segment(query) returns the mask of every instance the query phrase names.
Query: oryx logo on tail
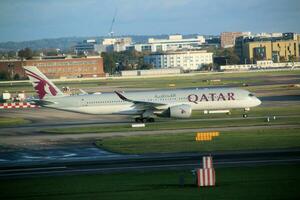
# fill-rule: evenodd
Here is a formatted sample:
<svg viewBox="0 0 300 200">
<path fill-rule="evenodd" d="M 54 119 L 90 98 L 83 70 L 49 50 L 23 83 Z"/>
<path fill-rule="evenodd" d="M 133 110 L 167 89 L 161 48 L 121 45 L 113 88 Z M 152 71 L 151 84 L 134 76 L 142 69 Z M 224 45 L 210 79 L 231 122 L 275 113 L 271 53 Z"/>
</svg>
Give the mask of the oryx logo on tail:
<svg viewBox="0 0 300 200">
<path fill-rule="evenodd" d="M 38 94 L 40 99 L 43 99 L 46 94 L 49 94 L 49 92 L 54 96 L 56 96 L 57 92 L 53 86 L 48 82 L 40 77 L 36 74 L 27 70 L 25 70 L 27 75 L 37 80 L 33 82 L 37 85 L 34 86 L 34 88 Z"/>
<path fill-rule="evenodd" d="M 26 75 L 28 76 L 34 87 L 40 99 L 44 99 L 46 97 L 55 97 L 59 95 L 63 95 L 63 93 L 49 80 L 48 80 L 46 76 L 39 71 L 36 67 L 32 66 L 26 66 L 24 67 Z"/>
</svg>

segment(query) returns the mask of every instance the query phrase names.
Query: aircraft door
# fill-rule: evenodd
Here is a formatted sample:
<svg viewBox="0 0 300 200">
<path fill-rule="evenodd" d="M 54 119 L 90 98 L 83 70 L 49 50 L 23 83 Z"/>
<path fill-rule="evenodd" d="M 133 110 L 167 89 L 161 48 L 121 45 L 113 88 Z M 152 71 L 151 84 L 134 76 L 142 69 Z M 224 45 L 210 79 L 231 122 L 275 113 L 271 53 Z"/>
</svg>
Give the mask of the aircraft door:
<svg viewBox="0 0 300 200">
<path fill-rule="evenodd" d="M 87 106 L 87 102 L 83 97 L 81 100 L 81 105 L 79 106 Z"/>
</svg>

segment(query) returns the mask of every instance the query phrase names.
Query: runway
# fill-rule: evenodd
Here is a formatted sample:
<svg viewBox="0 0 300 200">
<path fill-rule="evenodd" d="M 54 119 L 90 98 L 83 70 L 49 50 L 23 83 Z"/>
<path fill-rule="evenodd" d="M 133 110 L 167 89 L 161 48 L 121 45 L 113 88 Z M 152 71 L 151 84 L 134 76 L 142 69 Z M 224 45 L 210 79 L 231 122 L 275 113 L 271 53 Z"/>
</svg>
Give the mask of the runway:
<svg viewBox="0 0 300 200">
<path fill-rule="evenodd" d="M 12 127 L 4 127 L 0 128 L 0 178 L 26 177 L 43 175 L 48 176 L 70 174 L 93 173 L 107 173 L 131 171 L 157 170 L 178 169 L 193 169 L 201 166 L 201 156 L 208 155 L 199 153 L 142 155 L 122 155 L 104 151 L 93 146 L 93 141 L 107 137 L 112 137 L 138 135 L 161 134 L 186 133 L 201 131 L 214 131 L 217 129 L 220 131 L 278 128 L 282 129 L 294 127 L 300 127 L 300 124 L 288 125 L 275 125 L 232 127 L 224 127 L 197 129 L 159 130 L 119 132 L 92 133 L 78 134 L 52 134 L 43 132 L 43 129 L 57 128 L 103 126 L 126 125 L 131 126 L 132 118 L 124 116 L 106 116 L 88 115 L 41 108 L 42 109 L 6 110 L 0 113 L 8 117 L 19 117 L 31 120 L 31 124 Z M 214 158 L 214 163 L 215 167 L 227 167 L 278 164 L 300 163 L 300 149 L 289 149 L 287 150 L 261 151 L 221 152 L 209 152 Z M 299 104 L 300 100 L 300 96 L 296 94 L 273 96 L 262 96 L 263 106 L 286 105 Z M 224 118 L 196 119 L 179 120 L 188 122 L 193 121 L 200 123 L 206 121 L 231 120 L 241 119 L 241 117 L 228 117 Z M 251 111 L 249 119 L 263 119 L 269 116 L 255 117 L 251 117 Z M 296 117 L 298 116 L 283 116 L 277 115 L 278 119 L 283 118 Z"/>
<path fill-rule="evenodd" d="M 56 128 L 87 127 L 115 126 L 122 125 L 130 127 L 132 122 L 131 118 L 127 116 L 117 116 L 107 115 L 103 116 L 95 115 L 90 115 L 75 113 L 44 108 L 39 109 L 11 110 L 0 111 L 5 115 L 12 117 L 21 117 L 32 121 L 32 124 L 13 126 L 15 127 L 0 127 L 0 152 L 8 148 L 27 149 L 39 149 L 65 144 L 75 144 L 79 145 L 84 144 L 92 144 L 95 140 L 107 137 L 118 136 L 144 135 L 151 134 L 163 134 L 182 133 L 202 131 L 209 131 L 217 129 L 220 131 L 244 129 L 277 128 L 287 128 L 292 126 L 277 125 L 234 127 L 225 127 L 190 129 L 166 130 L 144 131 L 138 131 L 134 130 L 125 132 L 83 133 L 85 134 L 58 134 L 48 133 L 43 130 Z M 203 118 L 179 119 L 159 119 L 157 123 L 162 123 L 170 121 L 189 122 L 202 122 L 213 121 L 217 122 L 226 120 L 230 121 L 244 119 L 241 117 L 229 117 L 229 116 L 222 118 L 206 118 L 203 114 Z M 279 101 L 281 102 L 286 101 L 290 103 L 296 101 L 299 105 L 300 100 L 300 96 L 294 94 L 294 96 L 267 97 L 263 103 L 272 101 L 275 102 Z M 263 120 L 270 116 L 251 117 L 251 111 L 248 119 L 261 119 Z M 296 115 L 286 116 L 277 115 L 276 119 L 294 117 L 300 117 Z"/>
<path fill-rule="evenodd" d="M 277 164 L 300 164 L 300 149 L 288 149 L 287 150 L 259 151 L 222 152 L 198 153 L 168 154 L 148 155 L 122 156 L 109 159 L 104 159 L 71 161 L 64 161 L 40 162 L 35 164 L 31 163 L 27 164 L 21 164 L 12 166 L 0 167 L 0 179 L 21 177 L 44 176 L 62 175 L 71 174 L 103 173 L 109 173 L 133 171 L 165 170 L 174 169 L 183 169 L 190 170 L 202 167 L 202 156 L 207 155 L 212 155 L 214 160 L 214 168 L 226 167 L 251 166 Z"/>
<path fill-rule="evenodd" d="M 78 145 L 64 145 L 58 146 L 42 149 L 21 149 L 13 151 L 0 152 L 0 167 L 8 166 L 29 165 L 27 164 L 33 165 L 41 163 L 62 162 L 70 161 L 101 160 L 105 160 L 119 158 L 123 156 L 119 154 L 105 151 L 100 149 L 96 147 L 92 144 L 88 144 L 84 145 L 80 144 Z"/>
</svg>

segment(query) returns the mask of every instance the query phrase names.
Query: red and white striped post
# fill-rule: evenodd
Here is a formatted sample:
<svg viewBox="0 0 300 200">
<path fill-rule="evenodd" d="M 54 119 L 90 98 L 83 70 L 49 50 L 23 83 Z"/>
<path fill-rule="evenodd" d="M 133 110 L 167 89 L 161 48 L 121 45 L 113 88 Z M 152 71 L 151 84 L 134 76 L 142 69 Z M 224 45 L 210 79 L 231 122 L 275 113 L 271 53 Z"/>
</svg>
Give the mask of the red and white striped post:
<svg viewBox="0 0 300 200">
<path fill-rule="evenodd" d="M 215 170 L 212 168 L 208 168 L 210 169 L 197 169 L 197 179 L 198 181 L 197 180 L 198 187 L 209 186 L 215 186 Z"/>
<path fill-rule="evenodd" d="M 206 169 L 213 168 L 213 166 L 212 157 L 210 156 L 203 156 L 203 169 Z"/>
<path fill-rule="evenodd" d="M 203 159 L 203 168 L 199 169 L 197 169 L 197 183 L 198 187 L 209 186 L 215 186 L 216 179 L 215 175 L 215 171 L 213 167 L 213 163 L 212 158 L 211 156 L 204 156 Z"/>
</svg>

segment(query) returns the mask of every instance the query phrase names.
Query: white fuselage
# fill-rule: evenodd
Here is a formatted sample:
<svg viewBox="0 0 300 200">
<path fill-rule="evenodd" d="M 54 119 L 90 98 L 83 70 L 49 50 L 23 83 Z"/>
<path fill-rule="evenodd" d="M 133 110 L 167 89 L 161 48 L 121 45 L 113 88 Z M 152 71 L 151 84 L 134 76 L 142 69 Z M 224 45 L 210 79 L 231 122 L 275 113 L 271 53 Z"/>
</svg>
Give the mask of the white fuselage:
<svg viewBox="0 0 300 200">
<path fill-rule="evenodd" d="M 236 88 L 195 88 L 191 89 L 183 89 L 163 90 L 126 92 L 122 94 L 127 98 L 136 101 L 159 104 L 159 106 L 155 108 L 163 110 L 172 106 L 185 104 L 191 106 L 192 110 L 207 110 L 240 109 L 248 108 L 257 106 L 261 103 L 259 99 L 254 96 L 248 91 Z M 58 97 L 49 99 L 55 103 L 43 105 L 47 107 L 76 112 L 92 114 L 115 114 L 136 115 L 145 112 L 145 109 L 140 109 L 137 104 L 123 100 L 115 93 L 104 93 L 100 94 L 90 94 Z"/>
</svg>

